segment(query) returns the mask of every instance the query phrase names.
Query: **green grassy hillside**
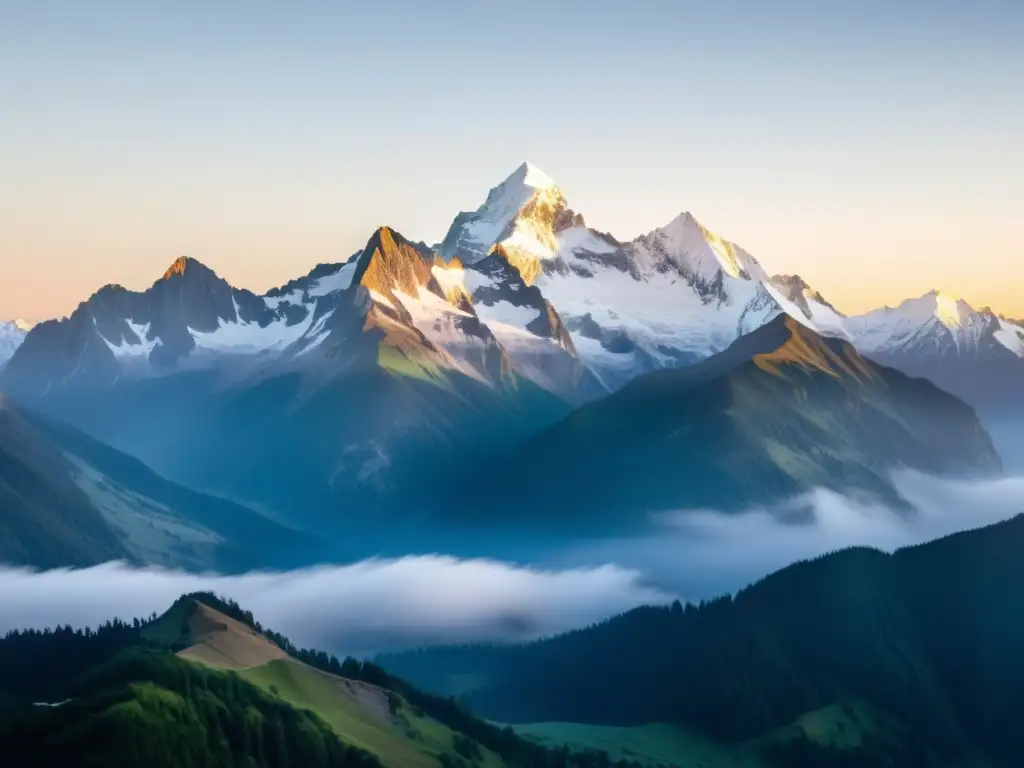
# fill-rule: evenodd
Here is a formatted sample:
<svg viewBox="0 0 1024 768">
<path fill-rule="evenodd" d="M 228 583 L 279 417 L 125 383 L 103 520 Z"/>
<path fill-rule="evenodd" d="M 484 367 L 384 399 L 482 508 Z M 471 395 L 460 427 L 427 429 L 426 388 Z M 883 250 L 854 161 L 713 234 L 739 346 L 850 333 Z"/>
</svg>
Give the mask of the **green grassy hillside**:
<svg viewBox="0 0 1024 768">
<path fill-rule="evenodd" d="M 371 664 L 295 648 L 285 637 L 263 628 L 240 606 L 207 593 L 183 596 L 162 616 L 130 624 L 114 621 L 95 630 L 15 631 L 0 639 L 0 754 L 11 753 L 23 732 L 34 736 L 28 765 L 162 766 L 241 766 L 383 766 L 395 768 L 640 768 L 637 762 L 612 760 L 604 753 L 571 754 L 568 750 L 550 750 L 477 718 L 451 701 L 428 695 Z"/>
<path fill-rule="evenodd" d="M 92 670 L 69 690 L 70 697 L 54 706 L 32 706 L 9 715 L 0 714 L 0 754 L 17 757 L 16 766 L 144 766 L 148 768 L 239 767 L 275 766 L 279 768 L 379 768 L 380 762 L 366 751 L 345 743 L 316 714 L 295 708 L 230 673 L 209 669 L 161 652 L 131 650 Z"/>
<path fill-rule="evenodd" d="M 336 677 L 291 660 L 283 660 L 240 671 L 242 677 L 299 708 L 315 712 L 347 743 L 357 746 L 377 756 L 385 766 L 396 768 L 438 768 L 440 755 L 454 753 L 454 745 L 457 734 L 447 727 L 414 711 L 401 697 L 367 684 Z M 505 764 L 499 757 L 486 750 L 481 750 L 483 757 L 475 763 L 482 768 L 502 768 Z"/>
<path fill-rule="evenodd" d="M 166 612 L 144 628 L 141 633 L 148 641 L 177 650 L 180 657 L 217 669 L 232 670 L 267 693 L 297 708 L 315 713 L 347 744 L 352 744 L 378 757 L 385 766 L 397 768 L 439 768 L 442 755 L 453 754 L 458 735 L 449 728 L 417 712 L 399 695 L 378 686 L 328 673 L 290 657 L 280 648 L 266 639 L 249 615 L 234 612 L 231 605 L 210 596 L 194 596 L 180 599 Z M 506 764 L 492 753 L 481 749 L 481 758 L 474 764 L 484 768 L 503 768 Z"/>
</svg>

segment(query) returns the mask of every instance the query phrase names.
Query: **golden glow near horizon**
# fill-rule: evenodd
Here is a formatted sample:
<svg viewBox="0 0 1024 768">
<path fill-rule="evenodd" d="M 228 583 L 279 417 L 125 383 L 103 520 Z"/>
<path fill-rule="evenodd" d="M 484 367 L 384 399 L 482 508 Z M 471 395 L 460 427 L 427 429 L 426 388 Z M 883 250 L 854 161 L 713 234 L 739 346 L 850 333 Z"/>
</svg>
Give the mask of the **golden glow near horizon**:
<svg viewBox="0 0 1024 768">
<path fill-rule="evenodd" d="M 687 209 L 715 233 L 747 250 L 771 273 L 797 273 L 839 309 L 855 313 L 940 289 L 1012 316 L 1024 316 L 1024 101 L 1019 97 L 1024 76 L 1024 3 L 864 2 L 856 13 L 838 3 L 617 3 L 520 1 L 513 15 L 481 3 L 322 3 L 299 12 L 265 3 L 247 4 L 244 13 L 212 3 L 146 9 L 107 3 L 83 12 L 78 2 L 6 4 L 0 29 L 0 133 L 0 316 L 39 319 L 68 313 L 106 282 L 143 290 L 182 253 L 201 260 L 234 284 L 260 292 L 309 271 L 316 263 L 344 261 L 384 223 L 415 240 L 437 243 L 458 211 L 474 209 L 524 159 L 535 163 L 555 180 L 589 225 L 625 241 L 666 224 Z M 387 29 L 390 55 L 381 58 L 374 30 Z"/>
<path fill-rule="evenodd" d="M 24 317 L 34 322 L 66 315 L 106 283 L 117 283 L 138 291 L 149 287 L 182 252 L 204 262 L 232 284 L 261 293 L 308 272 L 318 263 L 343 261 L 363 246 L 374 228 L 342 220 L 323 206 L 296 212 L 284 200 L 277 216 L 269 217 L 251 206 L 218 207 L 214 216 L 175 227 L 176 216 L 168 209 L 162 222 L 152 216 L 106 216 L 87 223 L 83 215 L 65 212 L 122 207 L 131 213 L 139 209 L 128 201 L 108 202 L 54 196 L 51 205 L 42 205 L 0 228 L 0 318 Z M 755 213 L 746 221 L 739 210 L 734 215 L 716 215 L 727 226 L 710 230 L 750 252 L 770 274 L 797 273 L 843 313 L 854 314 L 917 297 L 935 288 L 978 309 L 986 306 L 1015 319 L 1024 318 L 1024 259 L 1012 259 L 1011 253 L 1024 254 L 1024 238 L 1006 223 L 974 231 L 968 255 L 960 248 L 971 222 L 956 225 L 938 218 L 931 229 L 893 231 L 883 220 L 871 228 L 863 218 L 808 220 L 793 228 L 766 221 Z M 453 214 L 432 227 L 432 242 L 440 239 Z M 396 230 L 416 240 L 426 235 L 396 226 Z M 629 239 L 637 233 L 613 231 L 621 239 Z M 957 318 L 956 303 L 942 303 Z"/>
</svg>

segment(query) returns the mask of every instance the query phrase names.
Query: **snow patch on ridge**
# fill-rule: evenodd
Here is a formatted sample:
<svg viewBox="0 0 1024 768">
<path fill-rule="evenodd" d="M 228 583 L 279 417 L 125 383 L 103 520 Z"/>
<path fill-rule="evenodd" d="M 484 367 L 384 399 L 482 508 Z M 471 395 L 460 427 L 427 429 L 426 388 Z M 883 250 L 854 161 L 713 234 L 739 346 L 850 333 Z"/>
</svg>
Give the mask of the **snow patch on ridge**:
<svg viewBox="0 0 1024 768">
<path fill-rule="evenodd" d="M 334 292 L 349 289 L 359 261 L 354 258 L 342 266 L 337 272 L 319 279 L 315 285 L 309 289 L 309 295 L 314 298 L 322 297 Z"/>
<path fill-rule="evenodd" d="M 669 272 L 656 272 L 638 279 L 629 273 L 610 267 L 594 270 L 593 277 L 583 278 L 574 273 L 545 275 L 537 284 L 566 321 L 589 315 L 601 328 L 623 332 L 655 354 L 661 345 L 705 356 L 724 349 L 740 334 L 754 329 L 778 314 L 779 308 L 768 303 L 758 310 L 758 285 L 750 281 L 737 281 L 729 286 L 729 298 L 724 302 L 707 305 L 680 274 Z"/>
<path fill-rule="evenodd" d="M 999 327 L 994 334 L 996 340 L 1003 346 L 1014 354 L 1021 358 L 1024 358 L 1024 327 L 1002 318 L 998 318 Z"/>
<path fill-rule="evenodd" d="M 197 349 L 211 352 L 231 354 L 255 354 L 282 350 L 302 338 L 313 325 L 315 313 L 310 309 L 306 319 L 293 325 L 288 325 L 285 319 L 276 320 L 263 327 L 254 322 L 220 320 L 218 328 L 213 331 L 205 332 L 189 329 Z M 235 304 L 235 316 L 239 317 L 237 302 Z"/>
<path fill-rule="evenodd" d="M 489 326 L 493 324 L 498 324 L 512 328 L 524 334 L 534 335 L 525 327 L 539 318 L 542 314 L 535 308 L 514 305 L 505 301 L 497 301 L 490 305 L 482 304 L 477 305 L 476 310 L 481 319 Z"/>
<path fill-rule="evenodd" d="M 559 233 L 557 239 L 559 245 L 558 252 L 563 258 L 573 256 L 577 251 L 581 251 L 594 254 L 612 254 L 619 250 L 619 247 L 596 235 L 588 228 L 584 226 L 576 226 Z"/>
<path fill-rule="evenodd" d="M 125 337 L 116 345 L 112 343 L 105 337 L 101 333 L 97 332 L 100 337 L 119 361 L 124 361 L 134 359 L 148 359 L 153 350 L 162 343 L 158 338 L 151 340 L 147 338 L 150 328 L 150 323 L 138 324 L 129 319 L 125 321 L 133 334 L 139 339 L 139 343 L 133 343 Z"/>
<path fill-rule="evenodd" d="M 469 358 L 481 358 L 486 342 L 480 337 L 466 333 L 461 326 L 463 320 L 474 317 L 471 313 L 454 306 L 421 285 L 415 297 L 398 290 L 393 290 L 394 295 L 412 319 L 412 324 L 429 342 L 442 351 L 448 364 L 466 375 L 486 382 L 484 374 L 474 366 Z"/>
<path fill-rule="evenodd" d="M 466 272 L 462 267 L 448 266 L 448 267 L 436 265 L 431 268 L 432 275 L 437 281 L 442 290 L 451 302 L 457 295 L 467 292 L 466 279 Z"/>
</svg>

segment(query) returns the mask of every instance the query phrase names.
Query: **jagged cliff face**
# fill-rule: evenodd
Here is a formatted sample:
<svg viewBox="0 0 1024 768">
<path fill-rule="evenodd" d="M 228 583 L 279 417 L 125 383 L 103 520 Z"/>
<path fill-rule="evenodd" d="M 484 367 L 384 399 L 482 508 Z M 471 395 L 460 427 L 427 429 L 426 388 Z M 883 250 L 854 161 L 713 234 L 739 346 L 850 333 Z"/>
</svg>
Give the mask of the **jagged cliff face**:
<svg viewBox="0 0 1024 768">
<path fill-rule="evenodd" d="M 564 195 L 547 175 L 534 166 L 524 163 L 504 181 L 490 191 L 484 204 L 476 211 L 459 213 L 437 251 L 446 259 L 459 258 L 464 264 L 471 265 L 490 255 L 496 244 L 503 244 L 506 259 L 515 266 L 527 284 L 532 284 L 542 272 L 542 264 L 556 252 L 559 246 L 556 234 L 573 226 L 584 226 L 583 218 L 568 208 Z"/>
<path fill-rule="evenodd" d="M 742 249 L 710 232 L 689 214 L 682 214 L 664 227 L 625 243 L 587 227 L 582 215 L 572 211 L 560 189 L 535 167 L 525 164 L 492 191 L 478 211 L 459 214 L 439 248 L 441 255 L 475 266 L 497 255 L 515 269 L 526 285 L 537 289 L 560 317 L 579 359 L 607 389 L 615 389 L 642 372 L 688 364 L 710 355 L 784 310 L 758 262 Z"/>
<path fill-rule="evenodd" d="M 380 228 L 356 258 L 350 301 L 363 312 L 360 333 L 375 341 L 377 363 L 398 375 L 407 374 L 444 384 L 448 375 L 458 373 L 492 385 L 513 385 L 515 375 L 509 357 L 492 332 L 480 319 L 462 282 L 459 265 L 446 266 L 428 248 L 413 244 L 388 228 Z M 338 355 L 345 352 L 337 343 L 349 335 L 328 336 L 324 346 Z"/>
</svg>

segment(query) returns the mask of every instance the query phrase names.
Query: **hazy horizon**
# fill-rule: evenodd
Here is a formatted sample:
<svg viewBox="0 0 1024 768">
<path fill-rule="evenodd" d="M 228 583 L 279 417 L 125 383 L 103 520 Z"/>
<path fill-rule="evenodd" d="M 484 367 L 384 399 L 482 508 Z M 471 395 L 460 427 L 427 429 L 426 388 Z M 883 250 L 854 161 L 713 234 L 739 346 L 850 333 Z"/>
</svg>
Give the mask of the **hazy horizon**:
<svg viewBox="0 0 1024 768">
<path fill-rule="evenodd" d="M 1024 6 L 1012 1 L 809 4 L 788 0 L 768 6 L 741 0 L 719 3 L 520 2 L 512 12 L 461 1 L 423 5 L 399 0 L 359 6 L 308 4 L 283 10 L 262 2 L 229 7 L 186 2 L 165 9 L 100 2 L 85 9 L 67 1 L 0 10 L 0 94 L 6 118 L 0 118 L 0 316 L 39 320 L 67 314 L 106 282 L 144 289 L 181 253 L 200 259 L 234 284 L 261 292 L 325 262 L 344 261 L 383 223 L 430 244 L 440 239 L 457 212 L 479 206 L 488 190 L 526 159 L 550 173 L 591 226 L 627 239 L 667 223 L 684 209 L 755 255 L 772 273 L 798 273 L 842 310 L 856 313 L 940 288 L 1011 316 L 1024 316 L 1024 228 L 1018 218 L 1024 206 L 1024 102 L 1015 96 L 1024 77 Z"/>
</svg>

